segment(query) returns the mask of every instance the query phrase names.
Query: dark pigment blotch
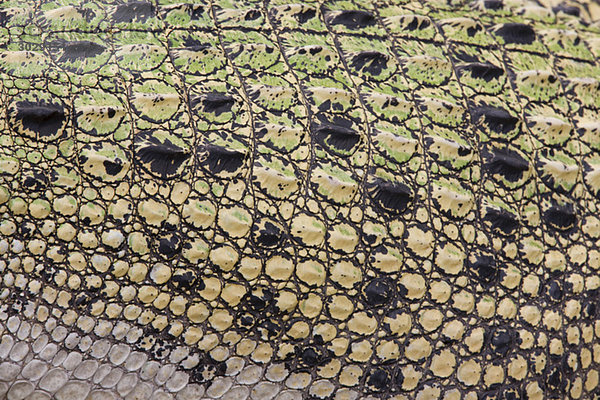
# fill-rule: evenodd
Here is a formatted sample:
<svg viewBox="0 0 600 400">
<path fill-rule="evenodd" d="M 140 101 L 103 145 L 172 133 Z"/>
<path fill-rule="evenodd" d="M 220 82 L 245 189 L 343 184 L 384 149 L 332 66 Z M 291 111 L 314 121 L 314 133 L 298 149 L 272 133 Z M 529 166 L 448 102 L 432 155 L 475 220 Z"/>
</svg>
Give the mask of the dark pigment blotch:
<svg viewBox="0 0 600 400">
<path fill-rule="evenodd" d="M 406 210 L 413 197 L 412 193 L 409 187 L 402 183 L 394 183 L 378 179 L 375 182 L 369 185 L 368 189 L 372 199 L 383 209 L 392 213 L 401 213 Z"/>
<path fill-rule="evenodd" d="M 492 231 L 500 232 L 506 235 L 511 235 L 517 230 L 519 226 L 519 222 L 515 215 L 503 209 L 492 208 L 488 208 L 486 213 L 484 219 L 490 222 Z"/>
<path fill-rule="evenodd" d="M 28 101 L 21 101 L 16 103 L 17 112 L 15 116 L 16 120 L 21 122 L 21 125 L 26 129 L 36 133 L 41 137 L 53 136 L 57 134 L 59 130 L 63 125 L 66 119 L 65 111 L 61 104 L 53 103 L 47 103 L 43 101 L 36 103 Z"/>
<path fill-rule="evenodd" d="M 63 47 L 63 53 L 57 61 L 61 63 L 68 62 L 74 62 L 81 61 L 87 58 L 94 57 L 105 51 L 105 47 L 97 43 L 90 41 L 75 41 L 71 42 L 67 42 Z"/>
<path fill-rule="evenodd" d="M 480 107 L 472 108 L 471 111 L 474 121 L 481 123 L 481 120 L 491 130 L 500 134 L 507 134 L 515 129 L 519 121 L 517 117 L 513 116 L 507 111 L 501 108 L 486 106 L 482 106 Z"/>
<path fill-rule="evenodd" d="M 313 128 L 313 132 L 318 142 L 329 151 L 338 155 L 347 155 L 353 151 L 360 141 L 361 137 L 357 132 L 352 129 L 338 125 L 330 124 L 322 124 L 324 125 L 319 125 Z"/>
<path fill-rule="evenodd" d="M 581 10 L 576 6 L 570 6 L 566 4 L 563 3 L 556 6 L 552 8 L 552 11 L 557 14 L 561 12 L 565 14 L 577 17 L 580 17 Z"/>
<path fill-rule="evenodd" d="M 390 374 L 385 369 L 381 368 L 374 368 L 370 373 L 366 381 L 367 385 L 371 390 L 376 391 L 384 391 L 388 389 L 390 385 L 391 379 Z"/>
<path fill-rule="evenodd" d="M 469 262 L 468 266 L 470 271 L 481 284 L 487 286 L 493 283 L 496 279 L 498 275 L 498 269 L 495 262 L 494 258 L 486 255 L 476 256 L 474 261 Z"/>
<path fill-rule="evenodd" d="M 246 157 L 246 153 L 215 145 L 206 145 L 207 156 L 203 162 L 212 173 L 217 174 L 224 172 L 234 173 L 243 165 Z"/>
<path fill-rule="evenodd" d="M 566 205 L 564 206 L 552 206 L 545 212 L 544 217 L 545 222 L 550 226 L 555 229 L 559 231 L 567 231 L 571 229 L 575 226 L 577 222 L 577 218 L 576 214 L 572 205 Z"/>
<path fill-rule="evenodd" d="M 429 27 L 431 23 L 430 23 L 429 19 L 425 18 L 413 18 L 411 22 L 410 23 L 406 25 L 406 29 L 410 31 L 421 30 L 423 30 Z"/>
<path fill-rule="evenodd" d="M 137 139 L 138 145 L 136 151 L 136 157 L 139 162 L 149 165 L 150 172 L 163 179 L 166 179 L 176 174 L 182 164 L 191 156 L 190 152 L 174 144 L 166 138 L 163 143 L 157 138 L 153 136 L 151 130 L 140 133 Z"/>
<path fill-rule="evenodd" d="M 144 22 L 155 14 L 155 10 L 153 4 L 148 2 L 128 2 L 117 7 L 112 17 L 115 23 L 130 23 L 135 21 L 140 22 Z"/>
<path fill-rule="evenodd" d="M 316 16 L 316 10 L 311 8 L 310 8 L 303 11 L 296 13 L 295 16 L 299 23 L 305 23 L 312 19 Z"/>
<path fill-rule="evenodd" d="M 496 35 L 502 37 L 505 43 L 513 44 L 532 44 L 536 39 L 535 31 L 528 25 L 520 23 L 506 23 L 496 30 Z"/>
<path fill-rule="evenodd" d="M 492 154 L 492 158 L 487 165 L 487 169 L 493 174 L 501 175 L 505 179 L 510 182 L 516 182 L 523 178 L 524 173 L 529 170 L 529 163 L 516 152 L 506 149 L 495 149 Z"/>
<path fill-rule="evenodd" d="M 369 306 L 381 306 L 387 304 L 391 301 L 394 296 L 393 286 L 390 281 L 383 278 L 375 278 L 368 283 L 364 289 L 364 295 L 366 302 Z"/>
<path fill-rule="evenodd" d="M 506 357 L 512 348 L 514 339 L 511 331 L 505 328 L 498 328 L 493 331 L 490 341 L 490 346 L 492 351 L 496 356 L 501 357 Z"/>
<path fill-rule="evenodd" d="M 484 3 L 484 8 L 491 10 L 499 10 L 503 8 L 503 1 L 501 0 L 484 0 L 483 5 Z"/>
<path fill-rule="evenodd" d="M 375 51 L 361 51 L 351 59 L 350 66 L 355 69 L 364 73 L 368 73 L 374 76 L 380 75 L 387 66 L 389 58 L 388 56 L 382 53 Z"/>
<path fill-rule="evenodd" d="M 209 93 L 191 100 L 193 108 L 198 105 L 201 105 L 203 111 L 207 113 L 211 113 L 219 116 L 224 113 L 230 112 L 236 101 L 233 97 L 225 94 L 219 93 Z"/>
<path fill-rule="evenodd" d="M 329 22 L 333 25 L 342 25 L 350 29 L 359 29 L 374 25 L 376 24 L 376 20 L 374 16 L 368 12 L 359 10 L 344 10 L 330 18 Z"/>
<path fill-rule="evenodd" d="M 262 227 L 255 225 L 253 228 L 253 233 L 255 242 L 260 246 L 265 247 L 272 247 L 277 245 L 281 240 L 283 234 L 280 228 L 276 224 L 266 221 Z"/>
<path fill-rule="evenodd" d="M 474 62 L 472 63 L 460 65 L 456 67 L 458 73 L 461 77 L 467 71 L 473 79 L 481 79 L 487 82 L 498 79 L 504 74 L 504 70 L 500 67 L 487 63 Z"/>
<path fill-rule="evenodd" d="M 159 239 L 158 252 L 166 258 L 171 258 L 175 256 L 180 252 L 182 247 L 181 239 L 177 235 L 171 234 Z"/>
</svg>

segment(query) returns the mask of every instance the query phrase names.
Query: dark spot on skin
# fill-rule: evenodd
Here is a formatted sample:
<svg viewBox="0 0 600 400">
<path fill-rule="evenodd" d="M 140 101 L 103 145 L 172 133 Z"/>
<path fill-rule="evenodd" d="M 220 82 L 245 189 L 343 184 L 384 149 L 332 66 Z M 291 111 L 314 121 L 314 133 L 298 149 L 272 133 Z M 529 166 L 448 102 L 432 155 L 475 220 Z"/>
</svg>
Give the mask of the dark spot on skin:
<svg viewBox="0 0 600 400">
<path fill-rule="evenodd" d="M 248 313 L 247 313 L 240 315 L 237 320 L 237 324 L 239 328 L 243 331 L 247 331 L 251 329 L 256 324 L 256 320 L 254 316 Z"/>
<path fill-rule="evenodd" d="M 342 156 L 347 156 L 354 151 L 361 139 L 360 135 L 352 129 L 338 125 L 330 124 L 321 124 L 323 125 L 314 126 L 312 130 L 318 142 L 326 149 L 330 152 Z"/>
<path fill-rule="evenodd" d="M 247 10 L 244 17 L 244 20 L 248 21 L 252 21 L 256 20 L 261 17 L 261 13 L 259 10 L 253 9 L 249 9 L 251 10 Z"/>
<path fill-rule="evenodd" d="M 490 341 L 490 347 L 492 351 L 496 356 L 501 357 L 506 357 L 510 351 L 513 346 L 513 336 L 510 330 L 503 328 L 496 328 L 492 334 Z"/>
<path fill-rule="evenodd" d="M 576 214 L 572 205 L 566 205 L 564 206 L 552 206 L 545 212 L 544 217 L 545 222 L 551 227 L 556 230 L 561 231 L 567 231 L 571 229 L 575 226 L 577 222 L 577 218 Z"/>
<path fill-rule="evenodd" d="M 15 116 L 16 120 L 21 122 L 22 126 L 26 129 L 36 133 L 41 137 L 55 136 L 66 120 L 65 112 L 61 104 L 53 103 L 47 103 L 43 101 L 36 103 L 28 101 L 21 101 L 16 103 L 17 112 Z"/>
<path fill-rule="evenodd" d="M 24 222 L 22 222 L 19 226 L 19 232 L 21 239 L 28 239 L 32 237 L 36 229 L 36 225 L 28 221 Z"/>
<path fill-rule="evenodd" d="M 86 309 L 86 305 L 89 303 L 90 299 L 86 294 L 79 294 L 79 295 L 73 298 L 70 302 L 70 303 L 72 307 L 77 309 L 84 310 Z"/>
<path fill-rule="evenodd" d="M 397 287 L 398 293 L 400 296 L 405 297 L 408 295 L 408 290 L 404 285 L 399 283 Z"/>
<path fill-rule="evenodd" d="M 168 17 L 172 13 L 184 13 L 188 15 L 192 20 L 197 20 L 201 18 L 203 13 L 203 9 L 202 5 L 181 3 L 179 4 L 173 4 L 167 8 L 159 7 L 158 11 L 162 17 Z"/>
<path fill-rule="evenodd" d="M 457 151 L 459 156 L 464 157 L 471 154 L 472 152 L 472 151 L 469 147 L 461 146 L 459 146 Z"/>
<path fill-rule="evenodd" d="M 245 301 L 243 302 L 246 308 L 252 311 L 257 312 L 265 310 L 273 301 L 274 295 L 272 291 L 266 288 L 255 288 L 254 290 L 245 296 Z"/>
<path fill-rule="evenodd" d="M 548 388 L 551 392 L 562 393 L 563 394 L 568 382 L 564 379 L 563 371 L 562 373 L 560 366 L 551 365 L 547 369 L 545 376 L 546 376 L 546 384 Z"/>
<path fill-rule="evenodd" d="M 181 239 L 176 235 L 170 234 L 159 239 L 158 252 L 164 257 L 169 259 L 175 256 L 180 252 L 182 247 L 181 244 Z"/>
<path fill-rule="evenodd" d="M 295 16 L 299 23 L 305 23 L 316 16 L 316 11 L 317 10 L 310 8 L 295 14 Z"/>
<path fill-rule="evenodd" d="M 533 43 L 536 39 L 535 30 L 534 32 L 533 28 L 525 24 L 519 23 L 504 23 L 500 28 L 495 31 L 495 34 L 503 38 L 504 42 L 508 44 L 510 43 L 519 44 L 529 44 Z"/>
<path fill-rule="evenodd" d="M 596 300 L 593 301 L 587 301 L 583 304 L 581 313 L 583 318 L 589 321 L 590 320 L 596 320 L 597 308 Z"/>
<path fill-rule="evenodd" d="M 515 216 L 511 213 L 503 209 L 492 208 L 488 208 L 484 219 L 490 222 L 492 231 L 498 232 L 507 235 L 513 234 L 517 230 L 519 226 L 519 222 Z"/>
<path fill-rule="evenodd" d="M 194 285 L 196 281 L 197 277 L 192 271 L 186 271 L 182 273 L 175 273 L 171 280 L 173 284 L 177 289 L 186 290 L 191 289 Z"/>
<path fill-rule="evenodd" d="M 484 6 L 484 8 L 491 10 L 499 10 L 503 8 L 503 1 L 501 0 L 484 0 L 483 4 Z"/>
<path fill-rule="evenodd" d="M 367 304 L 372 307 L 377 306 L 381 306 L 389 303 L 394 296 L 392 284 L 388 280 L 381 278 L 375 278 L 368 283 L 364 289 L 363 293 Z"/>
<path fill-rule="evenodd" d="M 200 279 L 197 279 L 196 282 L 196 286 L 195 290 L 199 292 L 205 289 L 206 287 L 206 285 L 204 281 Z M 189 241 L 187 244 L 189 245 Z"/>
<path fill-rule="evenodd" d="M 183 48 L 188 50 L 199 51 L 213 46 L 211 46 L 205 43 L 190 35 L 191 36 L 186 36 L 182 44 L 183 44 Z"/>
<path fill-rule="evenodd" d="M 166 221 L 163 224 L 164 229 L 167 231 L 176 231 L 177 229 L 177 223 Z"/>
<path fill-rule="evenodd" d="M 529 163 L 517 153 L 508 149 L 494 149 L 491 161 L 487 165 L 487 169 L 493 174 L 501 175 L 505 179 L 510 182 L 516 182 L 522 178 L 524 173 L 529 170 Z"/>
<path fill-rule="evenodd" d="M 236 101 L 233 97 L 220 93 L 209 93 L 202 96 L 192 99 L 192 108 L 200 104 L 204 112 L 208 113 L 212 113 L 218 116 L 224 113 L 230 112 Z"/>
<path fill-rule="evenodd" d="M 107 174 L 114 176 L 118 175 L 122 170 L 123 169 L 123 165 L 118 159 L 115 161 L 105 160 L 103 163 L 104 168 Z"/>
<path fill-rule="evenodd" d="M 477 256 L 475 260 L 469 263 L 469 270 L 481 284 L 487 286 L 493 283 L 497 279 L 498 273 L 498 269 L 496 265 L 495 260 L 490 256 L 485 256 Z"/>
<path fill-rule="evenodd" d="M 574 365 L 569 363 L 568 358 L 568 357 L 557 355 L 551 354 L 550 356 L 550 360 L 556 365 L 561 365 L 562 367 L 563 373 L 567 376 L 567 380 L 568 379 L 572 378 L 573 373 L 579 369 L 577 364 Z"/>
<path fill-rule="evenodd" d="M 261 322 L 258 328 L 261 335 L 266 337 L 270 339 L 273 339 L 279 336 L 282 330 L 281 326 L 276 322 L 270 320 L 266 320 Z"/>
<path fill-rule="evenodd" d="M 302 362 L 306 365 L 311 367 L 315 366 L 319 364 L 319 358 L 320 358 L 318 353 L 315 348 L 310 347 L 302 349 L 301 352 L 301 356 Z"/>
<path fill-rule="evenodd" d="M 398 368 L 394 379 L 395 382 L 394 383 L 400 388 L 403 386 L 405 378 L 402 372 L 402 368 Z"/>
<path fill-rule="evenodd" d="M 333 357 L 333 353 L 322 346 L 323 340 L 320 335 L 314 335 L 314 338 L 309 345 L 301 344 L 296 346 L 294 349 L 295 356 L 298 362 L 299 366 L 306 367 L 314 367 L 323 365 L 330 361 Z M 298 321 L 296 320 L 291 321 L 292 324 Z"/>
<path fill-rule="evenodd" d="M 375 235 L 363 234 L 362 239 L 369 245 L 370 245 L 374 244 L 377 239 L 377 236 Z"/>
<path fill-rule="evenodd" d="M 400 100 L 397 97 L 389 96 L 380 107 L 385 110 L 391 107 L 393 108 L 398 106 L 400 104 Z M 403 121 L 403 117 L 394 113 L 389 114 L 391 115 L 379 115 L 380 118 L 393 122 L 398 123 Z M 379 110 L 370 102 L 366 100 L 365 105 L 367 109 L 376 115 L 381 114 Z"/>
<path fill-rule="evenodd" d="M 256 225 L 253 228 L 253 233 L 255 242 L 260 246 L 265 247 L 272 247 L 277 245 L 281 240 L 283 234 L 280 228 L 276 225 L 272 223 L 267 221 L 260 227 Z"/>
<path fill-rule="evenodd" d="M 93 9 L 89 8 L 82 7 L 78 7 L 76 8 L 78 13 L 83 16 L 83 17 L 87 22 L 91 22 L 96 16 L 96 14 Z"/>
<path fill-rule="evenodd" d="M 562 3 L 564 4 L 559 4 L 559 5 L 552 8 L 552 11 L 557 14 L 561 12 L 565 14 L 577 17 L 580 17 L 580 9 L 576 6 L 570 6 L 566 4 Z"/>
<path fill-rule="evenodd" d="M 331 100 L 327 100 L 323 102 L 318 106 L 319 111 L 324 112 L 329 110 L 330 108 L 333 109 Z"/>
<path fill-rule="evenodd" d="M 246 156 L 244 152 L 228 149 L 227 148 L 215 145 L 206 145 L 207 156 L 204 163 L 213 174 L 218 174 L 224 172 L 234 173 L 241 168 L 244 163 Z"/>
<path fill-rule="evenodd" d="M 350 66 L 355 69 L 364 73 L 368 73 L 374 76 L 380 75 L 382 71 L 386 68 L 389 58 L 388 56 L 382 53 L 375 51 L 362 51 L 354 56 L 350 62 Z"/>
<path fill-rule="evenodd" d="M 140 22 L 144 22 L 155 14 L 155 10 L 153 4 L 149 2 L 128 2 L 117 7 L 113 15 L 113 22 L 118 23 L 130 23 L 135 21 Z"/>
<path fill-rule="evenodd" d="M 94 57 L 105 51 L 105 47 L 97 43 L 90 41 L 76 41 L 72 42 L 67 42 L 63 47 L 63 53 L 58 60 L 59 63 L 72 62 L 80 61 L 86 58 Z"/>
<path fill-rule="evenodd" d="M 417 18 L 413 18 L 411 22 L 407 25 L 406 24 L 406 29 L 410 31 L 414 31 L 418 29 L 423 30 L 429 27 L 430 26 L 430 22 L 428 19 L 424 18 L 421 19 Z"/>
<path fill-rule="evenodd" d="M 563 295 L 563 291 L 561 287 L 560 283 L 555 280 L 552 280 L 547 287 L 547 292 L 551 300 L 555 301 L 557 302 L 562 300 Z"/>
<path fill-rule="evenodd" d="M 36 268 L 36 272 L 38 272 L 39 270 L 40 277 L 47 281 L 49 281 L 53 279 L 57 271 L 56 270 L 52 265 L 46 262 L 47 263 L 41 264 L 40 263 L 41 268 Z M 64 247 L 59 247 L 58 253 L 62 255 L 66 253 L 64 249 Z"/>
<path fill-rule="evenodd" d="M 471 73 L 470 74 L 473 79 L 481 79 L 488 82 L 495 80 L 504 75 L 504 70 L 501 68 L 488 63 L 473 62 L 473 63 L 465 64 L 457 66 L 456 70 L 461 77 L 465 72 Z"/>
<path fill-rule="evenodd" d="M 329 114 L 321 114 L 319 113 L 312 116 L 323 125 L 333 125 L 351 129 L 354 123 L 349 119 L 345 118 L 348 116 L 339 117 L 341 116 L 332 116 Z M 312 125 L 313 129 L 319 125 Z"/>
<path fill-rule="evenodd" d="M 86 216 L 85 218 L 84 216 L 84 218 L 80 220 L 83 226 L 90 226 L 91 222 L 91 219 L 90 218 Z"/>
<path fill-rule="evenodd" d="M 179 8 L 179 9 L 183 9 L 187 11 L 189 15 L 192 20 L 196 21 L 203 18 L 204 16 L 204 7 L 198 4 L 182 4 Z"/>
<path fill-rule="evenodd" d="M 463 51 L 458 48 L 453 50 L 455 51 L 452 54 L 453 58 L 462 62 L 467 63 L 477 63 L 480 61 L 479 60 L 476 56 L 465 51 Z"/>
<path fill-rule="evenodd" d="M 8 16 L 8 12 L 6 11 L 0 11 L 0 26 L 1 26 L 5 27 L 10 19 Z"/>
<path fill-rule="evenodd" d="M 380 179 L 377 179 L 375 182 L 368 185 L 368 190 L 373 200 L 385 211 L 396 214 L 404 212 L 407 208 L 413 197 L 412 193 L 409 187 L 402 183 L 394 183 Z"/>
<path fill-rule="evenodd" d="M 500 400 L 521 400 L 522 398 L 519 389 L 515 388 L 504 388 L 500 390 L 499 397 Z"/>
<path fill-rule="evenodd" d="M 376 368 L 371 371 L 366 381 L 367 385 L 374 391 L 383 391 L 387 390 L 390 384 L 391 378 L 389 372 L 382 368 Z"/>
<path fill-rule="evenodd" d="M 478 123 L 482 122 L 491 130 L 500 134 L 507 134 L 514 130 L 519 122 L 518 118 L 513 116 L 506 110 L 499 108 L 487 106 L 483 106 L 470 109 L 474 120 Z"/>
<path fill-rule="evenodd" d="M 471 37 L 475 36 L 478 32 L 482 30 L 482 28 L 478 23 L 477 25 L 469 27 L 466 31 L 468 36 Z"/>
<path fill-rule="evenodd" d="M 323 51 L 323 48 L 320 46 L 317 46 L 309 48 L 309 54 L 313 56 L 319 53 L 319 52 Z"/>
<path fill-rule="evenodd" d="M 135 154 L 137 161 L 149 165 L 150 172 L 160 178 L 166 179 L 176 174 L 182 164 L 191 156 L 190 152 L 174 144 L 166 138 L 163 143 L 157 138 L 152 135 L 152 131 L 143 131 L 136 138 L 137 145 Z"/>
<path fill-rule="evenodd" d="M 376 21 L 375 17 L 371 14 L 365 11 L 357 10 L 345 10 L 335 15 L 329 19 L 329 23 L 333 25 L 342 25 L 350 29 L 359 29 L 375 25 Z"/>
<path fill-rule="evenodd" d="M 48 186 L 49 180 L 45 174 L 39 171 L 35 171 L 30 175 L 25 176 L 23 180 L 23 188 L 28 191 L 33 192 L 38 192 L 43 190 Z"/>
<path fill-rule="evenodd" d="M 116 112 L 116 110 L 112 108 L 108 108 L 107 114 L 109 118 L 113 118 L 115 116 Z"/>
</svg>

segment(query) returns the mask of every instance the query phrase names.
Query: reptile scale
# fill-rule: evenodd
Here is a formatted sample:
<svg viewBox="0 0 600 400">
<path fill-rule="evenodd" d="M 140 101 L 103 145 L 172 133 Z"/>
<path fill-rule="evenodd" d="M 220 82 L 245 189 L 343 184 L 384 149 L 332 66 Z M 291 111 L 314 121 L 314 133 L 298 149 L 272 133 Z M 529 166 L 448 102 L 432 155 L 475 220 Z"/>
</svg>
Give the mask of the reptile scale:
<svg viewBox="0 0 600 400">
<path fill-rule="evenodd" d="M 113 399 L 194 400 L 408 399 L 433 400 L 600 399 L 600 46 L 600 3 L 504 0 L 445 0 L 309 1 L 295 5 L 283 0 L 250 1 L 220 0 L 191 4 L 168 0 L 144 1 L 4 0 L 0 8 L 0 399 L 109 400 Z"/>
</svg>

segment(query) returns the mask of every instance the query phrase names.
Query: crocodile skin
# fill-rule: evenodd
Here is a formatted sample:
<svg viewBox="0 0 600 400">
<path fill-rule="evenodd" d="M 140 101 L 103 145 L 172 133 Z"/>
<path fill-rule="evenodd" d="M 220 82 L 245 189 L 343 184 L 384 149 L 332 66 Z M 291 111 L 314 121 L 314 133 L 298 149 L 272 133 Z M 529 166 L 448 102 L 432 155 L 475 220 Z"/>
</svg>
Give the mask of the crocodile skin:
<svg viewBox="0 0 600 400">
<path fill-rule="evenodd" d="M 48 0 L 5 0 L 0 5 L 0 399 L 172 399 L 299 400 L 416 399 L 427 400 L 600 399 L 600 82 L 600 4 L 593 2 L 494 0 L 456 0 L 307 1 L 303 2 L 218 0 L 188 4 L 165 0 L 148 2 Z"/>
</svg>

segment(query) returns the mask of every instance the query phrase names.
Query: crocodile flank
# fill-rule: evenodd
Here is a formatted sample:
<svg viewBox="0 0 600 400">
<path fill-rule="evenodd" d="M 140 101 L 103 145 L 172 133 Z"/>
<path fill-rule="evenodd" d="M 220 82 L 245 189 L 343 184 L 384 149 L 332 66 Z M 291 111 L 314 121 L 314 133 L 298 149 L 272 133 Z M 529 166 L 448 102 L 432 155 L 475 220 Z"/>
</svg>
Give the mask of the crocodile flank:
<svg viewBox="0 0 600 400">
<path fill-rule="evenodd" d="M 523 0 L 294 0 L 150 0 L 1 0 L 0 5 L 0 400 L 501 400 L 600 399 L 600 5 L 599 1 Z"/>
</svg>

